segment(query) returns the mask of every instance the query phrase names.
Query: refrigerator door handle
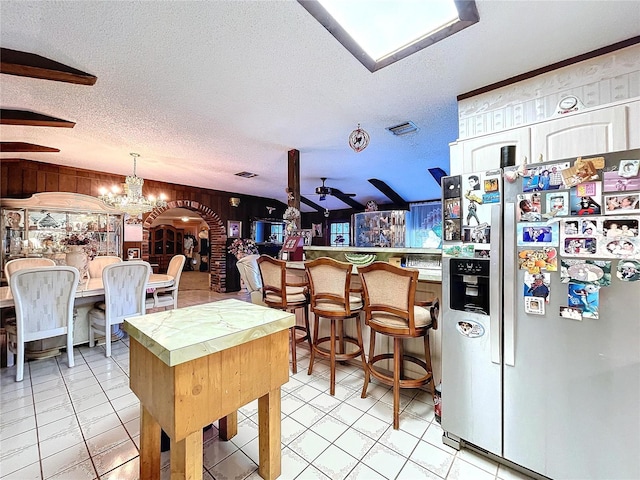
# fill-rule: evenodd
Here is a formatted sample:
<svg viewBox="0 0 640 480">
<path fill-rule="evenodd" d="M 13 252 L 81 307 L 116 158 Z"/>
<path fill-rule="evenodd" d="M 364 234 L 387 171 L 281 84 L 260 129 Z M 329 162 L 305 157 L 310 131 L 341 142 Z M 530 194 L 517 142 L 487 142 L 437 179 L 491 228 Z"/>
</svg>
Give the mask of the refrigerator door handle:
<svg viewBox="0 0 640 480">
<path fill-rule="evenodd" d="M 516 239 L 515 210 L 516 204 L 512 202 L 505 203 L 503 239 L 504 244 L 503 267 L 503 280 L 505 285 L 516 285 L 516 264 L 517 252 L 515 251 Z M 504 349 L 504 364 L 510 366 L 515 366 L 515 324 L 516 320 L 515 303 L 515 294 L 504 294 L 503 306 Z M 515 287 L 512 291 L 518 291 Z"/>
<path fill-rule="evenodd" d="M 499 237 L 502 232 L 502 223 L 503 219 L 502 215 L 501 204 L 496 204 L 491 206 L 491 234 L 492 240 L 490 244 L 490 271 L 491 273 L 489 281 L 490 289 L 490 313 L 489 317 L 490 331 L 490 339 L 491 361 L 497 364 L 501 364 L 501 324 L 500 320 L 502 316 L 502 277 L 501 273 L 502 251 L 502 243 Z"/>
</svg>

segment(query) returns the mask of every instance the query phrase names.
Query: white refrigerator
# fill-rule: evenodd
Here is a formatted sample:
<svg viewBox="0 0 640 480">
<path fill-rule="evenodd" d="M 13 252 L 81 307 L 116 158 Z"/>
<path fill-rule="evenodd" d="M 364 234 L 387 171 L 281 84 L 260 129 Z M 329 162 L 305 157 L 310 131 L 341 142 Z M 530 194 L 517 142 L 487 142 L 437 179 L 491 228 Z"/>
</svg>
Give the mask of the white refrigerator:
<svg viewBox="0 0 640 480">
<path fill-rule="evenodd" d="M 458 449 L 467 445 L 546 477 L 557 479 L 640 479 L 640 172 L 640 150 L 631 150 L 443 178 L 443 227 L 442 414 L 443 442 Z"/>
</svg>

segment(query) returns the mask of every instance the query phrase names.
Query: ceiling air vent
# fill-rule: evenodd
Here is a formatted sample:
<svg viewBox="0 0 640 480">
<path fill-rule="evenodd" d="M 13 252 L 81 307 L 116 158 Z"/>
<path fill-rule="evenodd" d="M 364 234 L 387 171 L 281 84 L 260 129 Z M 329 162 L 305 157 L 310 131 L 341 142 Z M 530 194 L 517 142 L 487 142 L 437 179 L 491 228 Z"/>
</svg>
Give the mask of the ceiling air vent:
<svg viewBox="0 0 640 480">
<path fill-rule="evenodd" d="M 387 130 L 391 132 L 393 135 L 400 136 L 411 133 L 415 132 L 419 129 L 413 122 L 409 121 L 392 127 L 387 127 Z"/>
<path fill-rule="evenodd" d="M 258 176 L 258 174 L 253 173 L 244 171 L 242 172 L 237 173 L 234 175 L 239 176 L 245 178 L 252 178 Z"/>
</svg>

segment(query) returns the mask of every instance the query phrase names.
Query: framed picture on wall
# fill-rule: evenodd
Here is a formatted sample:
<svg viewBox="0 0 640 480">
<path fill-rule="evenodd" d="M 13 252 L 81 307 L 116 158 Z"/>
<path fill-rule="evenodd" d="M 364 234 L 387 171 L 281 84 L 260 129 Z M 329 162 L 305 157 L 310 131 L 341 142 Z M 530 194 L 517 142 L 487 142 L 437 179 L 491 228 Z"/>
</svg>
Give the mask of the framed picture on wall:
<svg viewBox="0 0 640 480">
<path fill-rule="evenodd" d="M 128 248 L 127 253 L 127 258 L 130 260 L 136 260 L 141 258 L 140 255 L 140 249 L 138 248 Z"/>
<path fill-rule="evenodd" d="M 231 238 L 239 238 L 241 237 L 242 229 L 242 222 L 240 221 L 228 221 L 228 237 Z"/>
</svg>

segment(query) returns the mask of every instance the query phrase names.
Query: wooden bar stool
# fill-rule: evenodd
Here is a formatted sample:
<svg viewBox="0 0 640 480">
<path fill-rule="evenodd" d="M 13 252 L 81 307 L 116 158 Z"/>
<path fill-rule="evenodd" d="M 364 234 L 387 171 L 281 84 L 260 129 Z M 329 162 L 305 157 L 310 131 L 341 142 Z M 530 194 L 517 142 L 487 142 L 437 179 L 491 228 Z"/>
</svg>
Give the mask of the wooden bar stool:
<svg viewBox="0 0 640 480">
<path fill-rule="evenodd" d="M 314 314 L 314 321 L 313 340 L 311 346 L 311 357 L 308 371 L 311 375 L 316 354 L 330 359 L 330 394 L 335 395 L 335 377 L 336 361 L 345 361 L 361 356 L 364 369 L 366 361 L 364 354 L 360 316 L 362 305 L 361 295 L 353 295 L 354 291 L 350 289 L 352 267 L 350 263 L 341 262 L 327 257 L 322 257 L 305 263 L 305 270 L 309 281 L 311 309 Z M 344 320 L 353 319 L 356 324 L 357 338 L 348 337 L 344 333 Z M 322 317 L 330 320 L 330 335 L 319 338 L 319 322 Z M 349 344 L 355 345 L 356 349 L 348 352 L 345 347 Z"/>
<path fill-rule="evenodd" d="M 286 262 L 266 255 L 261 255 L 257 260 L 261 277 L 263 302 L 269 307 L 295 313 L 296 309 L 303 308 L 305 326 L 295 325 L 290 328 L 291 340 L 292 372 L 297 374 L 296 344 L 307 341 L 311 350 L 311 342 L 309 320 L 309 303 L 308 286 L 306 282 L 288 282 L 286 274 Z M 297 335 L 296 332 L 303 332 L 302 336 Z"/>
<path fill-rule="evenodd" d="M 436 329 L 439 304 L 437 298 L 432 302 L 422 302 L 416 306 L 415 297 L 419 271 L 395 266 L 385 262 L 375 262 L 367 266 L 358 268 L 364 292 L 364 302 L 365 322 L 371 329 L 370 347 L 368 360 L 366 364 L 364 385 L 361 397 L 366 399 L 368 383 L 371 375 L 383 383 L 393 387 L 393 429 L 399 429 L 399 400 L 401 388 L 416 388 L 429 384 L 433 395 L 434 388 L 429 341 L 429 329 Z M 425 359 L 403 354 L 403 339 L 424 337 Z M 393 352 L 374 355 L 376 334 L 391 336 L 394 341 Z M 425 373 L 417 379 L 407 378 L 404 374 L 404 362 L 410 362 L 421 367 Z M 387 375 L 388 370 L 382 369 L 380 365 L 376 366 L 377 362 L 393 359 L 393 376 Z M 431 305 L 430 309 L 424 308 Z"/>
</svg>

